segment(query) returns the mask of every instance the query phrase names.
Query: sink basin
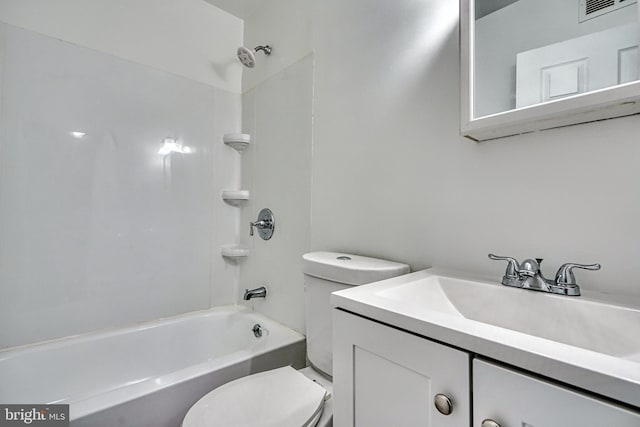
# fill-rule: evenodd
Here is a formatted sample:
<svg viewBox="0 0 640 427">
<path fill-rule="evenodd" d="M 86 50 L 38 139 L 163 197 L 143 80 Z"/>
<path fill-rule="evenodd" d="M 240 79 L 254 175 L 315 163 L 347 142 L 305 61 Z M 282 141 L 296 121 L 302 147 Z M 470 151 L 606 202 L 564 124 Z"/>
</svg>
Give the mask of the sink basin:
<svg viewBox="0 0 640 427">
<path fill-rule="evenodd" d="M 332 294 L 331 300 L 334 307 L 482 356 L 503 362 L 640 408 L 640 304 L 636 306 L 628 301 L 612 303 L 611 298 L 585 292 L 579 297 L 564 296 L 509 287 L 460 274 L 430 269 L 362 286 L 356 286 Z"/>
<path fill-rule="evenodd" d="M 376 292 L 377 296 L 401 302 L 422 310 L 432 310 L 496 326 L 566 344 L 618 357 L 640 361 L 640 310 L 574 297 L 559 296 L 475 281 L 471 281 L 438 275 L 434 275 L 423 279 L 392 287 Z"/>
</svg>

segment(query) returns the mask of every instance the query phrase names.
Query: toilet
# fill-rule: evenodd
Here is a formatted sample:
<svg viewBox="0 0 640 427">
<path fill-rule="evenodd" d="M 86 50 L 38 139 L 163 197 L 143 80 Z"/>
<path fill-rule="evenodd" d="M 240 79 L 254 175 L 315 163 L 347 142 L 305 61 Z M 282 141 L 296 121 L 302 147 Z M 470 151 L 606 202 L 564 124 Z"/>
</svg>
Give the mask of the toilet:
<svg viewBox="0 0 640 427">
<path fill-rule="evenodd" d="M 243 377 L 219 387 L 204 396 L 190 408 L 183 421 L 182 427 L 210 427 L 214 426 L 237 427 L 331 427 L 333 417 L 332 388 L 332 308 L 330 300 L 330 293 L 350 287 L 374 282 L 409 273 L 409 265 L 378 259 L 332 252 L 314 252 L 303 255 L 303 270 L 304 274 L 307 356 L 310 366 L 300 370 L 284 367 Z"/>
</svg>

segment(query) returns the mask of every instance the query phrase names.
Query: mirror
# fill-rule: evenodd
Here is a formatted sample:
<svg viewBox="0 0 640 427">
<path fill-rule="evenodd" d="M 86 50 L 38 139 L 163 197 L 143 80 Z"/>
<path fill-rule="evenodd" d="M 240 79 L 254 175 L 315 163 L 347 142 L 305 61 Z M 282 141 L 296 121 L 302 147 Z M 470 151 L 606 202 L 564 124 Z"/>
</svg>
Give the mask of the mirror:
<svg viewBox="0 0 640 427">
<path fill-rule="evenodd" d="M 461 0 L 463 117 L 462 134 L 476 140 L 484 140 L 520 133 L 632 114 L 640 113 L 640 76 L 638 10 L 637 0 Z"/>
</svg>

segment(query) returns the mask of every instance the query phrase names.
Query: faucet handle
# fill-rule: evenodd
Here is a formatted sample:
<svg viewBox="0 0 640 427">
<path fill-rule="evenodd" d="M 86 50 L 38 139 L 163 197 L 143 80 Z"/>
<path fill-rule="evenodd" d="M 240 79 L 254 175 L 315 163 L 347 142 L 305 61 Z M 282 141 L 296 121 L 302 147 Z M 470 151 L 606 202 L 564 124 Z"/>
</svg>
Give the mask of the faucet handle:
<svg viewBox="0 0 640 427">
<path fill-rule="evenodd" d="M 257 220 L 256 222 L 250 221 L 250 231 L 249 235 L 252 236 L 254 236 L 254 227 L 261 229 L 265 228 L 265 222 L 262 220 Z"/>
<path fill-rule="evenodd" d="M 601 264 L 589 264 L 589 265 L 573 263 L 564 263 L 559 269 L 556 275 L 555 280 L 557 285 L 565 286 L 568 285 L 576 285 L 576 280 L 572 270 L 575 268 L 579 268 L 589 270 L 601 270 Z"/>
<path fill-rule="evenodd" d="M 507 268 L 506 268 L 503 280 L 516 278 L 518 277 L 519 265 L 518 261 L 512 257 L 503 256 L 499 256 L 492 254 L 488 254 L 488 257 L 493 260 L 504 260 L 508 262 Z"/>
</svg>

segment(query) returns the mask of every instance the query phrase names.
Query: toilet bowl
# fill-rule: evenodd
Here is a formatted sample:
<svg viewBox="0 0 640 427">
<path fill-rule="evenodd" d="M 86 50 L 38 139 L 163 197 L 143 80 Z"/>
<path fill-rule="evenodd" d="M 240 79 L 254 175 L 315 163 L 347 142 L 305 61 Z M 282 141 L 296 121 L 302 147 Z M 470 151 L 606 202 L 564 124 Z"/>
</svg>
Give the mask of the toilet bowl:
<svg viewBox="0 0 640 427">
<path fill-rule="evenodd" d="M 218 387 L 203 397 L 190 408 L 183 421 L 182 427 L 331 427 L 333 416 L 332 357 L 331 308 L 330 293 L 345 288 L 386 279 L 411 272 L 408 265 L 372 258 L 329 252 L 315 252 L 303 255 L 307 344 L 307 354 L 311 366 L 300 370 L 284 367 L 247 376 Z"/>
</svg>

